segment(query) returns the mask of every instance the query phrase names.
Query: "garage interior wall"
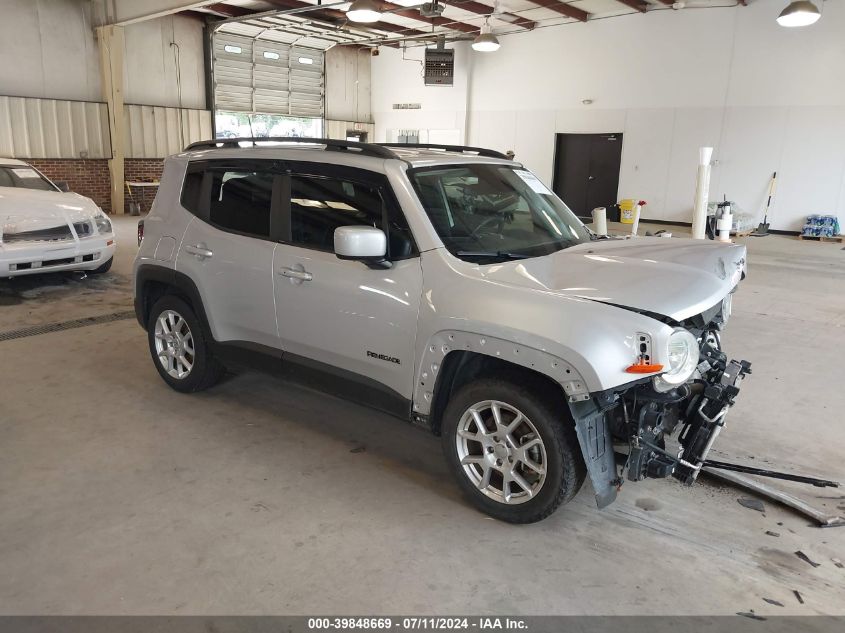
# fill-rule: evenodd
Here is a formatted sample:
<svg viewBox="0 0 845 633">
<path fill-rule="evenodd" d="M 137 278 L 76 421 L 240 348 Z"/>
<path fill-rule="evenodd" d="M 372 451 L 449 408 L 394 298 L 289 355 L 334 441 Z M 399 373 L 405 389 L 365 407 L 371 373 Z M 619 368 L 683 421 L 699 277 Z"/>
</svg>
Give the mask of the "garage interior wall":
<svg viewBox="0 0 845 633">
<path fill-rule="evenodd" d="M 371 108 L 371 54 L 369 49 L 346 46 L 335 46 L 325 52 L 325 113 L 326 121 L 325 130 L 327 138 L 345 139 L 347 130 L 367 131 L 367 140 L 372 141 L 375 133 Z"/>
<path fill-rule="evenodd" d="M 720 200 L 723 193 L 746 211 L 761 216 L 771 173 L 778 171 L 778 187 L 770 220 L 773 229 L 799 231 L 808 213 L 845 214 L 845 83 L 842 79 L 845 56 L 845 2 L 825 2 L 823 18 L 810 28 L 785 29 L 774 21 L 785 2 L 755 2 L 746 7 L 652 12 L 549 28 L 501 38 L 502 47 L 496 53 L 471 55 L 471 66 L 462 60 L 463 45 L 457 45 L 455 88 L 423 88 L 418 61 L 402 61 L 402 51 L 383 48 L 373 63 L 373 107 L 378 138 L 384 141 L 389 130 L 401 127 L 443 130 L 459 127 L 465 109 L 469 110 L 468 144 L 510 150 L 547 183 L 552 183 L 555 133 L 624 132 L 619 198 L 647 199 L 646 218 L 690 222 L 699 146 L 715 146 L 710 198 Z M 394 102 L 420 102 L 421 110 L 393 111 Z M 406 51 L 407 58 L 421 59 L 420 48 Z"/>
<path fill-rule="evenodd" d="M 72 189 L 95 200 L 102 208 L 110 210 L 108 173 L 109 143 L 108 121 L 102 114 L 98 53 L 88 0 L 3 0 L 4 19 L 0 21 L 0 128 L 0 154 L 29 160 L 51 178 L 67 181 Z M 123 113 L 127 154 L 124 177 L 128 180 L 156 180 L 161 173 L 162 159 L 193 141 L 211 137 L 211 116 L 205 104 L 202 20 L 181 16 L 170 16 L 125 26 L 125 98 L 128 105 Z"/>
<path fill-rule="evenodd" d="M 475 56 L 468 43 L 459 42 L 449 46 L 455 49 L 455 74 L 453 86 L 425 86 L 423 82 L 423 65 L 424 51 L 421 46 L 402 50 L 382 46 L 379 55 L 371 58 L 372 74 L 372 108 L 375 124 L 376 142 L 398 142 L 399 130 L 413 130 L 419 132 L 419 143 L 465 143 L 467 136 L 467 111 L 471 81 L 471 65 Z M 398 109 L 398 105 L 419 105 L 418 109 Z M 495 146 L 501 145 L 501 139 Z"/>
</svg>

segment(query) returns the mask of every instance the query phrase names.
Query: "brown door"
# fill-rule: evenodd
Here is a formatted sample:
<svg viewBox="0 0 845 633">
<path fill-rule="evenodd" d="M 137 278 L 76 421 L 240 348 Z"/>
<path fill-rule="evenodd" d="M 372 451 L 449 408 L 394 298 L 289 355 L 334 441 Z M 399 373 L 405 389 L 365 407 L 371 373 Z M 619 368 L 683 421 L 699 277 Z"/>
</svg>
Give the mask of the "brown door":
<svg viewBox="0 0 845 633">
<path fill-rule="evenodd" d="M 555 166 L 553 188 L 555 192 L 580 218 L 590 218 L 595 207 L 608 207 L 608 219 L 615 219 L 610 209 L 617 201 L 619 176 L 621 161 L 622 133 L 608 134 L 556 134 Z"/>
</svg>

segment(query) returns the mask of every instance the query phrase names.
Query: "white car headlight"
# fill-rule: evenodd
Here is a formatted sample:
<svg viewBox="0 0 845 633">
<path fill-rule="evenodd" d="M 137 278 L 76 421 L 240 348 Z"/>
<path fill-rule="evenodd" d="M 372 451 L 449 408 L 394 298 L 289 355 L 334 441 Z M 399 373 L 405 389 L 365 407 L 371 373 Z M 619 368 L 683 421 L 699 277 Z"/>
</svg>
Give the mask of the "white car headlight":
<svg viewBox="0 0 845 633">
<path fill-rule="evenodd" d="M 102 211 L 95 216 L 95 221 L 99 234 L 105 234 L 112 233 L 112 226 L 110 221 L 108 217 Z"/>
<path fill-rule="evenodd" d="M 669 338 L 667 349 L 667 371 L 653 378 L 653 384 L 655 389 L 660 392 L 666 392 L 684 383 L 691 377 L 699 362 L 699 347 L 698 342 L 694 335 L 682 328 L 676 328 Z"/>
</svg>

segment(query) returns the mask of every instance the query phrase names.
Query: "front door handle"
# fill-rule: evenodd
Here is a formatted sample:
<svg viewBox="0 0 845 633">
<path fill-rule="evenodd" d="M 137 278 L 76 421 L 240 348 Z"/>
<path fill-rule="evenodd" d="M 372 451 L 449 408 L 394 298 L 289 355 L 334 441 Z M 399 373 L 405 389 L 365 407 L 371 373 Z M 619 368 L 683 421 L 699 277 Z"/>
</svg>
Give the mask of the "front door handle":
<svg viewBox="0 0 845 633">
<path fill-rule="evenodd" d="M 302 281 L 310 281 L 313 279 L 313 275 L 309 272 L 304 270 L 299 270 L 291 268 L 283 268 L 278 272 L 283 276 L 292 279 Z"/>
<path fill-rule="evenodd" d="M 199 259 L 204 259 L 213 257 L 213 251 L 209 250 L 204 243 L 201 243 L 196 245 L 188 245 L 183 248 L 188 253 L 194 255 Z"/>
</svg>

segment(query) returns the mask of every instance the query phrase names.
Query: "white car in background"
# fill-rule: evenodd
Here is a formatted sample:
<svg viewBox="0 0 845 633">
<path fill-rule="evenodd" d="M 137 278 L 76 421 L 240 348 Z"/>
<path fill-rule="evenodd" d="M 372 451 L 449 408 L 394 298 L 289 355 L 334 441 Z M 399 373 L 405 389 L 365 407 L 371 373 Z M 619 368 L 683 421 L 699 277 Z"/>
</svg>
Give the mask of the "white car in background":
<svg viewBox="0 0 845 633">
<path fill-rule="evenodd" d="M 111 268 L 115 247 L 113 227 L 107 215 L 89 198 L 63 190 L 33 167 L 20 160 L 0 158 L 0 278 L 57 271 L 88 271 L 94 273 L 105 273 Z"/>
</svg>

